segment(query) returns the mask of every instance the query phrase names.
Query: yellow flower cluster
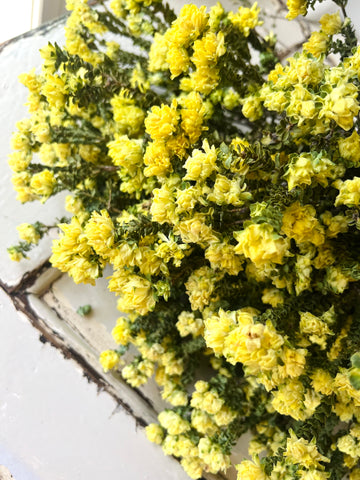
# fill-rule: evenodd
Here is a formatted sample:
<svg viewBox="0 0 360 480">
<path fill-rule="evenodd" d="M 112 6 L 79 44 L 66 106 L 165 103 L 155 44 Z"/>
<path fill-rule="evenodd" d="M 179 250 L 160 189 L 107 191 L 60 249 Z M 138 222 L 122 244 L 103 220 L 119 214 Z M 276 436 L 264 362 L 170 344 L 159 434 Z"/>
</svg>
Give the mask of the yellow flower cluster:
<svg viewBox="0 0 360 480">
<path fill-rule="evenodd" d="M 193 408 L 190 422 L 185 420 L 177 412 L 165 410 L 158 415 L 160 425 L 151 424 L 145 429 L 149 440 L 162 445 L 165 454 L 180 457 L 182 466 L 191 478 L 199 478 L 203 469 L 215 474 L 220 470 L 226 470 L 230 464 L 230 457 L 223 453 L 221 447 L 210 438 L 223 427 L 229 424 L 236 416 L 235 412 L 225 406 L 223 401 L 216 392 L 212 390 L 206 382 L 200 381 L 195 384 L 195 391 L 192 396 L 191 404 Z M 198 442 L 194 442 L 190 434 L 192 428 L 202 435 Z"/>
<path fill-rule="evenodd" d="M 263 22 L 258 20 L 258 16 L 260 12 L 260 8 L 257 5 L 256 1 L 251 8 L 241 6 L 236 13 L 230 12 L 228 17 L 231 22 L 238 28 L 245 37 L 249 36 L 251 30 L 255 28 L 257 25 L 261 25 Z"/>
<path fill-rule="evenodd" d="M 154 72 L 169 69 L 173 78 L 186 74 L 181 80 L 181 90 L 189 92 L 195 91 L 207 95 L 216 87 L 219 81 L 219 75 L 217 65 L 219 57 L 225 54 L 224 36 L 221 32 L 215 33 L 212 29 L 217 23 L 213 18 L 219 15 L 212 9 L 213 15 L 206 14 L 206 7 L 199 8 L 190 4 L 183 7 L 178 17 L 164 35 L 156 35 L 149 54 L 149 71 Z"/>
<path fill-rule="evenodd" d="M 293 20 L 295 18 L 299 15 L 305 15 L 307 12 L 307 7 L 308 1 L 306 0 L 287 0 L 287 5 L 289 12 L 288 11 L 287 17 L 289 20 Z"/>
<path fill-rule="evenodd" d="M 120 358 L 119 354 L 112 350 L 107 350 L 102 352 L 99 359 L 101 366 L 102 366 L 105 373 L 115 368 L 119 365 L 120 359 Z"/>
<path fill-rule="evenodd" d="M 327 157 L 322 153 L 314 152 L 309 153 L 303 153 L 299 155 L 291 155 L 290 162 L 285 177 L 288 183 L 288 189 L 291 190 L 296 186 L 307 185 L 311 185 L 314 180 L 325 187 L 329 184 L 328 180 L 336 179 L 343 176 L 345 172 L 345 167 L 341 164 L 337 164 Z"/>
<path fill-rule="evenodd" d="M 103 35 L 107 29 L 103 23 L 99 21 L 97 12 L 90 8 L 86 1 L 67 1 L 66 8 L 71 11 L 65 29 L 66 47 L 69 53 L 80 56 L 85 61 L 95 65 L 102 61 L 103 56 L 100 52 L 96 52 L 90 48 L 84 37 L 84 33 L 88 30 L 90 33 Z"/>
<path fill-rule="evenodd" d="M 238 311 L 228 312 L 220 310 L 218 314 L 212 315 L 205 319 L 204 337 L 208 346 L 218 355 L 223 355 L 231 364 L 242 363 L 248 375 L 256 375 L 259 382 L 263 384 L 268 391 L 281 384 L 288 378 L 297 378 L 303 373 L 306 361 L 307 349 L 300 348 L 296 349 L 286 346 L 286 339 L 276 331 L 270 320 L 264 325 L 253 321 L 257 311 L 248 307 Z"/>
<path fill-rule="evenodd" d="M 268 478 L 263 470 L 260 465 L 249 460 L 243 460 L 239 465 L 235 465 L 237 470 L 239 479 L 250 480 L 266 480 Z"/>
<path fill-rule="evenodd" d="M 338 180 L 334 182 L 334 186 L 339 190 L 339 194 L 336 198 L 335 204 L 336 206 L 341 205 L 354 206 L 358 206 L 360 199 L 360 177 L 355 177 L 352 179 L 346 180 L 344 181 Z"/>
<path fill-rule="evenodd" d="M 139 134 L 142 128 L 145 115 L 144 111 L 140 107 L 136 106 L 134 100 L 129 97 L 128 93 L 125 89 L 112 98 L 110 103 L 113 109 L 113 114 L 116 132 L 120 134 L 125 134 L 133 136 Z"/>
<path fill-rule="evenodd" d="M 295 464 L 300 464 L 306 468 L 324 468 L 319 462 L 329 462 L 330 460 L 324 456 L 319 453 L 316 447 L 315 439 L 311 442 L 306 441 L 302 438 L 297 438 L 293 431 L 291 431 L 290 436 L 287 441 L 286 451 L 285 449 L 284 455 L 288 458 Z"/>
<path fill-rule="evenodd" d="M 95 252 L 89 244 L 79 220 L 75 217 L 73 217 L 70 224 L 60 224 L 59 226 L 63 233 L 58 240 L 54 241 L 53 248 L 53 253 L 50 259 L 53 266 L 64 272 L 67 272 L 73 278 L 75 283 L 86 283 L 95 284 L 95 279 L 100 276 L 105 262 L 96 256 Z"/>
<path fill-rule="evenodd" d="M 17 226 L 19 237 L 22 240 L 29 243 L 37 244 L 40 239 L 40 235 L 39 233 L 33 225 L 26 223 L 24 223 Z"/>
<path fill-rule="evenodd" d="M 234 232 L 234 236 L 238 243 L 234 249 L 236 254 L 243 255 L 254 263 L 256 267 L 261 267 L 267 264 L 272 263 L 280 264 L 283 263 L 283 259 L 286 255 L 289 247 L 289 242 L 281 236 L 276 233 L 272 225 L 266 223 L 250 225 L 240 232 Z"/>
</svg>

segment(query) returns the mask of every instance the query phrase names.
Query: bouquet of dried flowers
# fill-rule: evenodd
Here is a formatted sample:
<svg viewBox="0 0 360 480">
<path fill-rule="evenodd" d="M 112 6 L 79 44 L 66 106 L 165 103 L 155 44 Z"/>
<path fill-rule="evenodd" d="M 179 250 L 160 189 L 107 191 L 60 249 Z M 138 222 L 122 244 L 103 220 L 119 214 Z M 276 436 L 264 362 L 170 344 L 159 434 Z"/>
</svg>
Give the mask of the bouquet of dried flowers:
<svg viewBox="0 0 360 480">
<path fill-rule="evenodd" d="M 151 424 L 145 429 L 150 440 L 161 445 L 165 454 L 177 456 L 190 478 L 197 479 L 205 472 L 226 471 L 234 445 L 245 432 L 250 432 L 249 457 L 236 466 L 240 480 L 294 479 L 311 480 L 360 479 L 360 287 L 360 218 L 360 168 L 359 103 L 360 53 L 352 24 L 346 13 L 346 0 L 334 0 L 334 12 L 323 16 L 318 27 L 295 55 L 279 63 L 275 36 L 261 34 L 261 12 L 256 3 L 228 13 L 219 3 L 209 9 L 186 4 L 177 17 L 168 5 L 158 0 L 113 0 L 91 9 L 86 0 L 67 0 L 66 47 L 49 44 L 41 50 L 44 70 L 21 75 L 21 80 L 29 90 L 28 105 L 31 117 L 18 122 L 9 161 L 20 202 L 41 201 L 67 189 L 66 208 L 71 214 L 59 224 L 60 236 L 54 241 L 51 263 L 78 282 L 94 284 L 106 265 L 113 267 L 108 287 L 117 297 L 121 313 L 112 332 L 119 349 L 104 351 L 99 359 L 105 371 L 121 368 L 121 357 L 132 343 L 139 354 L 121 373 L 131 386 L 138 387 L 154 376 L 169 407 L 158 415 L 159 424 Z M 52 228 L 39 222 L 19 225 L 20 243 L 9 248 L 10 257 L 19 261 Z M 288 20 L 307 13 L 317 0 L 288 0 Z"/>
</svg>

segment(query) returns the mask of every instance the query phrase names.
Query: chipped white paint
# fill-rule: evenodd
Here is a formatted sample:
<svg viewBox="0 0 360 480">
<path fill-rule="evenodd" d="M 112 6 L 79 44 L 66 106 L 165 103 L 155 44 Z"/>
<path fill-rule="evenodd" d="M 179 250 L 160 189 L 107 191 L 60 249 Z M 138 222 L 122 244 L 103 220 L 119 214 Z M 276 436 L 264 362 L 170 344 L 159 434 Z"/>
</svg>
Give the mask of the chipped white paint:
<svg viewBox="0 0 360 480">
<path fill-rule="evenodd" d="M 0 480 L 15 480 L 13 476 L 12 476 L 10 472 L 5 466 L 1 465 L 0 466 Z"/>
</svg>

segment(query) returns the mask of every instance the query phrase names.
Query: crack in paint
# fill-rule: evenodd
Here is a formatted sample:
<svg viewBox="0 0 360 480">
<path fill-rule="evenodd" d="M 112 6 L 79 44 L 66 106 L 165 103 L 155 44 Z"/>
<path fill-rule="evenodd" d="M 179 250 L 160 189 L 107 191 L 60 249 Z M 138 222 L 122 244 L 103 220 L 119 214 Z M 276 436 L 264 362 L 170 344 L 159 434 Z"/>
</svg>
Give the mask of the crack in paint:
<svg viewBox="0 0 360 480">
<path fill-rule="evenodd" d="M 40 266 L 33 270 L 25 273 L 21 278 L 19 282 L 14 285 L 9 285 L 4 282 L 0 280 L 0 286 L 10 297 L 18 292 L 25 292 L 29 288 L 34 285 L 37 279 L 48 270 L 52 267 L 49 260 L 45 260 Z"/>
</svg>

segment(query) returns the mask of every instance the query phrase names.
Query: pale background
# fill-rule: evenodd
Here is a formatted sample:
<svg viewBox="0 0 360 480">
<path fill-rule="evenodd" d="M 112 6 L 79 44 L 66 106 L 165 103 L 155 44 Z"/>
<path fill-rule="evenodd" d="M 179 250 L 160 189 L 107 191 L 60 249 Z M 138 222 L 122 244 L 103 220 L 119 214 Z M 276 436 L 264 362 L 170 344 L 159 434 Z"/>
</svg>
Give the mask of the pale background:
<svg viewBox="0 0 360 480">
<path fill-rule="evenodd" d="M 165 457 L 160 449 L 147 441 L 142 428 L 136 426 L 135 420 L 121 408 L 107 392 L 99 393 L 95 384 L 87 381 L 81 369 L 71 360 L 65 360 L 58 350 L 39 341 L 39 332 L 32 327 L 28 320 L 15 310 L 9 298 L 0 287 L 0 480 L 7 479 L 1 465 L 9 470 L 16 480 L 155 480 L 184 480 L 188 478 L 175 460 Z M 40 65 L 38 49 L 46 43 L 44 38 L 36 36 L 32 40 L 26 39 L 5 46 L 0 56 L 1 79 L 0 84 L 0 189 L 0 286 L 15 287 L 26 272 L 34 269 L 50 255 L 50 241 L 43 241 L 31 261 L 20 264 L 11 263 L 6 256 L 6 247 L 17 241 L 16 228 L 17 223 L 39 219 L 45 222 L 61 215 L 63 210 L 61 198 L 52 200 L 44 207 L 39 204 L 19 205 L 10 184 L 10 172 L 6 164 L 10 136 L 16 122 L 25 115 L 26 92 L 17 82 L 18 74 Z M 55 0 L 13 0 L 6 3 L 5 11 L 0 18 L 0 43 L 35 27 L 45 18 L 55 17 L 62 13 L 64 4 Z M 57 288 L 73 307 L 85 302 L 87 291 L 74 288 L 71 282 L 60 280 Z M 114 305 L 105 300 L 97 309 L 97 314 L 103 323 L 115 321 Z M 348 10 L 356 24 L 360 26 L 360 1 L 350 0 Z M 295 41 L 295 29 L 283 21 L 284 43 Z M 314 19 L 329 9 L 329 1 L 321 4 L 320 13 L 309 15 Z M 176 0 L 177 8 L 187 2 Z M 234 9 L 233 2 L 227 1 L 227 6 Z M 271 0 L 264 0 L 261 4 L 271 4 Z M 54 37 L 62 37 L 59 29 Z"/>
</svg>

